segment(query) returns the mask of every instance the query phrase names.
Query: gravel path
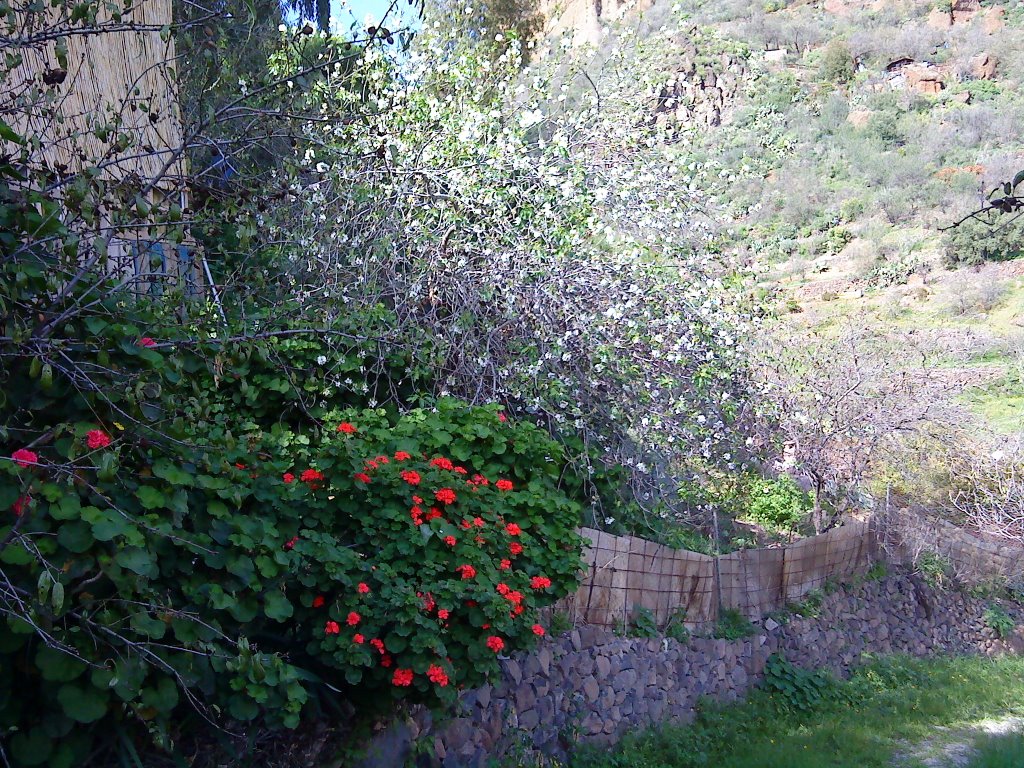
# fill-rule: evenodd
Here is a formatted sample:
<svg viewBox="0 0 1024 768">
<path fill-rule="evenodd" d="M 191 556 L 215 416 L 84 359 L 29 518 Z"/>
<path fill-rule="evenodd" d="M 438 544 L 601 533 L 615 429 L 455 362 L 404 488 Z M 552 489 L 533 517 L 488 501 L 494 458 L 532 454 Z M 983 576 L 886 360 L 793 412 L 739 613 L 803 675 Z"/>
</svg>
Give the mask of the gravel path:
<svg viewBox="0 0 1024 768">
<path fill-rule="evenodd" d="M 1024 718 L 1016 717 L 1008 717 L 997 719 L 986 719 L 965 727 L 958 728 L 936 727 L 934 737 L 910 746 L 897 755 L 894 766 L 922 765 L 926 768 L 965 768 L 973 757 L 977 740 L 983 736 L 996 736 L 1024 730 Z"/>
</svg>

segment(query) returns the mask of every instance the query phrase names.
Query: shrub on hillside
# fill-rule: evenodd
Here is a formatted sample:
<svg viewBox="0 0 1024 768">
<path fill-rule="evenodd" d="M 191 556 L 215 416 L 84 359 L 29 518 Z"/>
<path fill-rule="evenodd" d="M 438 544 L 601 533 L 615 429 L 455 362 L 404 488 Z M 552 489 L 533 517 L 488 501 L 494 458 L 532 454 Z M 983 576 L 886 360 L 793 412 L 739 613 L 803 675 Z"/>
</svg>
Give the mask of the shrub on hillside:
<svg viewBox="0 0 1024 768">
<path fill-rule="evenodd" d="M 794 530 L 806 521 L 812 505 L 809 495 L 799 487 L 793 479 L 787 476 L 776 478 L 757 479 L 749 486 L 749 507 L 747 515 L 750 519 L 771 528 L 786 530 Z"/>
<path fill-rule="evenodd" d="M 853 55 L 849 46 L 845 41 L 837 40 L 832 40 L 825 47 L 821 54 L 819 66 L 819 77 L 824 81 L 839 83 L 846 83 L 853 79 L 855 72 L 855 67 Z"/>
<path fill-rule="evenodd" d="M 1019 222 L 997 219 L 992 223 L 983 220 L 969 219 L 946 234 L 943 262 L 946 267 L 952 269 L 962 266 L 975 266 L 986 262 L 1011 260 L 1024 257 L 1024 230 Z"/>
</svg>

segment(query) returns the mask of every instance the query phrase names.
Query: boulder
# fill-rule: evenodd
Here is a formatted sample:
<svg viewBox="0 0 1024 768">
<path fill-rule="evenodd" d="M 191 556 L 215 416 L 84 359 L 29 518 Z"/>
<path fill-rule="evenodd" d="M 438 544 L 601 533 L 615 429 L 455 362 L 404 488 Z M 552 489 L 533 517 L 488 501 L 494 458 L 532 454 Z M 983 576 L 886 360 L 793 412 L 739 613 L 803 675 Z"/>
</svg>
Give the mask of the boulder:
<svg viewBox="0 0 1024 768">
<path fill-rule="evenodd" d="M 998 60 L 986 51 L 971 58 L 969 62 L 971 76 L 976 79 L 992 80 L 995 76 L 998 62 Z"/>
</svg>

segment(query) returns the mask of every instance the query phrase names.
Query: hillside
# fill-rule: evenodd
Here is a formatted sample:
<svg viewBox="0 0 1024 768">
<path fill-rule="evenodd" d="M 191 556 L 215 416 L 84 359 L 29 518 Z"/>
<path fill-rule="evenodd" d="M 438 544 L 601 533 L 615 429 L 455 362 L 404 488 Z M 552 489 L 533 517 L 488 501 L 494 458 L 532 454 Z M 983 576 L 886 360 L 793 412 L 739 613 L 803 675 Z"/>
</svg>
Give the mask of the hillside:
<svg viewBox="0 0 1024 768">
<path fill-rule="evenodd" d="M 715 247 L 735 256 L 756 275 L 756 294 L 789 324 L 817 330 L 856 326 L 886 336 L 893 353 L 908 344 L 938 353 L 951 381 L 964 388 L 962 401 L 995 430 L 1012 433 L 1024 426 L 1021 360 L 1024 348 L 1024 262 L 978 263 L 978 226 L 958 238 L 940 231 L 979 206 L 982 196 L 1024 166 L 1024 97 L 1018 92 L 1024 69 L 1024 4 L 958 0 L 949 8 L 929 2 L 767 2 L 751 11 L 748 3 L 686 1 L 672 7 L 569 2 L 552 11 L 552 32 L 571 31 L 576 43 L 604 43 L 618 27 L 631 26 L 652 37 L 667 17 L 681 12 L 705 47 L 683 46 L 677 71 L 664 72 L 666 84 L 652 108 L 656 120 L 683 122 L 691 156 L 717 184 L 710 202 L 717 204 Z M 1002 252 L 1020 250 L 1020 225 L 1003 223 L 995 237 Z M 706 46 L 710 35 L 714 48 L 729 47 L 728 59 Z"/>
</svg>

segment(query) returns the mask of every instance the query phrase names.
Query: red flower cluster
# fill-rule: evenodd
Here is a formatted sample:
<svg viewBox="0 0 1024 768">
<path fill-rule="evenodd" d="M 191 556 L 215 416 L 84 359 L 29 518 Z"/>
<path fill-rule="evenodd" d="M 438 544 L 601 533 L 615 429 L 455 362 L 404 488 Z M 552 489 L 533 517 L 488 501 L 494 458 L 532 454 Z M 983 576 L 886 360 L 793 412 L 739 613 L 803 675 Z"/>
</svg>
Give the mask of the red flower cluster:
<svg viewBox="0 0 1024 768">
<path fill-rule="evenodd" d="M 411 685 L 413 680 L 414 675 L 412 669 L 396 669 L 394 673 L 392 681 L 395 686 L 403 687 L 407 687 Z"/>
<path fill-rule="evenodd" d="M 513 485 L 510 480 L 505 479 L 501 479 L 496 482 L 495 486 L 498 490 L 505 491 L 509 491 L 513 489 Z"/>
<path fill-rule="evenodd" d="M 94 450 L 104 448 L 111 444 L 111 439 L 107 434 L 100 430 L 90 430 L 86 435 L 86 441 L 88 448 Z"/>
<path fill-rule="evenodd" d="M 532 629 L 533 633 L 538 636 L 544 636 L 545 632 L 544 628 L 538 624 L 533 624 Z"/>
<path fill-rule="evenodd" d="M 361 620 L 361 616 L 357 613 L 353 611 L 348 614 L 346 621 L 349 626 L 354 626 L 358 624 Z"/>
<path fill-rule="evenodd" d="M 506 532 L 511 536 L 516 536 L 520 535 L 522 531 L 519 525 L 515 523 L 511 523 L 505 526 Z"/>
<path fill-rule="evenodd" d="M 292 484 L 295 480 L 295 475 L 290 472 L 285 472 L 282 477 L 284 484 Z"/>
<path fill-rule="evenodd" d="M 456 500 L 456 494 L 451 488 L 443 488 L 435 492 L 435 497 L 440 503 L 448 505 L 454 503 Z"/>
<path fill-rule="evenodd" d="M 442 457 L 431 459 L 430 464 L 441 469 L 448 470 L 454 470 L 454 465 L 449 459 Z"/>
<path fill-rule="evenodd" d="M 321 487 L 325 477 L 319 470 L 313 469 L 305 469 L 300 476 L 300 480 L 308 485 L 312 489 L 317 489 Z"/>
<path fill-rule="evenodd" d="M 396 451 L 393 458 L 397 461 L 403 461 L 408 460 L 412 458 L 411 454 L 404 451 Z"/>
<path fill-rule="evenodd" d="M 141 337 L 137 342 L 137 346 L 148 348 L 156 347 L 156 342 L 152 338 L 148 337 Z"/>
<path fill-rule="evenodd" d="M 427 672 L 427 676 L 430 681 L 435 683 L 441 687 L 447 686 L 449 682 L 449 679 L 443 668 L 438 665 L 429 665 Z"/>
<path fill-rule="evenodd" d="M 377 638 L 375 638 L 370 641 L 370 645 L 376 649 L 379 653 L 383 654 L 385 653 L 385 649 L 383 641 Z"/>
<path fill-rule="evenodd" d="M 424 524 L 423 514 L 422 509 L 418 506 L 413 506 L 410 511 L 410 516 L 415 525 L 420 525 Z"/>
<path fill-rule="evenodd" d="M 536 576 L 531 578 L 531 588 L 536 589 L 544 589 L 549 587 L 553 584 L 550 579 L 544 576 Z"/>
<path fill-rule="evenodd" d="M 353 434 L 358 430 L 355 426 L 347 422 L 343 422 L 336 427 L 336 431 L 339 433 L 349 434 Z"/>
<path fill-rule="evenodd" d="M 360 582 L 357 587 L 357 592 L 360 594 L 367 594 L 371 591 L 369 587 L 366 583 Z"/>
<path fill-rule="evenodd" d="M 515 556 L 521 554 L 523 551 L 523 547 L 520 543 L 516 542 L 512 542 L 509 547 L 510 553 Z"/>
<path fill-rule="evenodd" d="M 353 642 L 360 645 L 365 642 L 365 638 L 362 634 L 356 633 L 358 634 L 353 635 Z"/>
<path fill-rule="evenodd" d="M 431 507 L 427 514 L 425 516 L 425 521 L 429 522 L 434 519 L 442 517 L 440 510 L 435 507 Z"/>
<path fill-rule="evenodd" d="M 428 592 L 425 596 L 422 592 L 417 592 L 417 597 L 422 599 L 425 611 L 429 613 L 436 607 L 436 602 L 432 594 Z"/>
<path fill-rule="evenodd" d="M 299 540 L 299 536 L 295 536 L 283 545 L 283 549 L 287 551 L 292 550 L 294 546 Z"/>
<path fill-rule="evenodd" d="M 505 646 L 503 639 L 497 636 L 489 636 L 486 641 L 486 645 L 488 648 L 496 653 L 501 651 Z"/>
<path fill-rule="evenodd" d="M 446 609 L 439 609 L 437 613 L 439 619 L 443 620 L 447 620 L 450 616 L 450 612 Z"/>
<path fill-rule="evenodd" d="M 457 567 L 456 571 L 460 573 L 463 580 L 473 579 L 476 575 L 476 569 L 471 565 L 465 564 Z"/>
<path fill-rule="evenodd" d="M 402 480 L 411 485 L 418 485 L 421 481 L 421 477 L 418 472 L 411 470 L 405 470 L 399 473 Z"/>
<path fill-rule="evenodd" d="M 363 473 L 357 473 L 354 477 L 355 480 L 359 482 L 365 483 L 367 484 L 371 482 L 371 478 L 367 474 Z"/>
<path fill-rule="evenodd" d="M 499 564 L 499 570 L 509 570 L 511 567 L 511 561 L 508 559 L 502 559 Z"/>
<path fill-rule="evenodd" d="M 313 599 L 312 604 L 312 608 L 321 608 L 326 603 L 325 599 L 322 595 L 318 595 Z"/>
<path fill-rule="evenodd" d="M 468 482 L 471 484 L 476 485 L 485 486 L 489 485 L 489 480 L 485 477 L 479 474 L 474 474 Z"/>
<path fill-rule="evenodd" d="M 31 496 L 27 495 L 22 495 L 17 498 L 11 507 L 11 509 L 16 516 L 20 516 L 30 505 L 32 501 Z"/>
<path fill-rule="evenodd" d="M 456 545 L 457 541 L 455 537 L 449 535 L 444 538 L 444 543 L 452 548 Z"/>
<path fill-rule="evenodd" d="M 336 635 L 340 633 L 340 627 L 338 623 L 334 621 L 327 621 L 325 625 L 325 631 L 324 629 L 326 635 Z"/>
<path fill-rule="evenodd" d="M 12 453 L 11 457 L 19 467 L 26 467 L 38 463 L 38 455 L 34 452 L 25 448 L 21 448 L 16 450 Z"/>
</svg>

